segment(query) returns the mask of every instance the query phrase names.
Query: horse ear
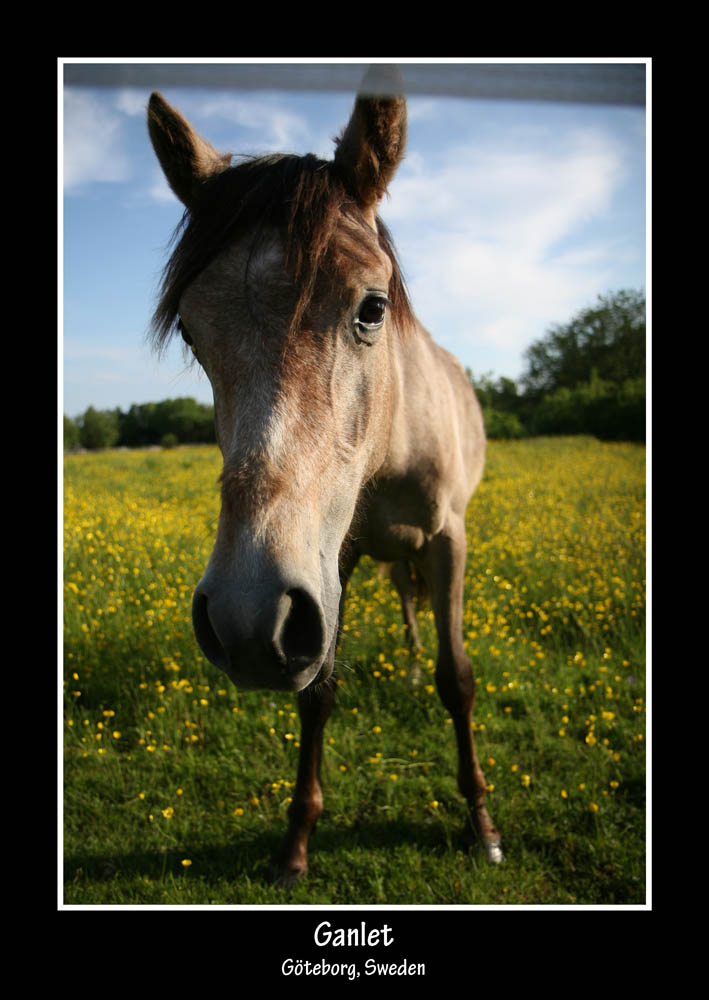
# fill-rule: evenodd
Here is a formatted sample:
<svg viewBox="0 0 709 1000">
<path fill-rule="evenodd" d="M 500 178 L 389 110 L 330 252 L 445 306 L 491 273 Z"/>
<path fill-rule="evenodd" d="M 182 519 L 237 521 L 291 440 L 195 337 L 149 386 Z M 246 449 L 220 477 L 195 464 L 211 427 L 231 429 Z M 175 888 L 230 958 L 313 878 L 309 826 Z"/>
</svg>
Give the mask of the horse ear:
<svg viewBox="0 0 709 1000">
<path fill-rule="evenodd" d="M 199 184 L 211 175 L 227 168 L 230 164 L 231 154 L 220 154 L 206 141 L 197 134 L 186 119 L 166 102 L 160 93 L 152 92 L 148 107 L 148 129 L 152 144 L 167 180 L 176 196 L 187 206 L 191 204 Z"/>
<path fill-rule="evenodd" d="M 336 140 L 335 166 L 348 189 L 360 206 L 366 210 L 375 210 L 403 157 L 406 139 L 406 101 L 402 95 L 403 82 L 397 67 L 374 66 L 366 75 L 360 88 L 351 118 L 341 137 Z"/>
</svg>

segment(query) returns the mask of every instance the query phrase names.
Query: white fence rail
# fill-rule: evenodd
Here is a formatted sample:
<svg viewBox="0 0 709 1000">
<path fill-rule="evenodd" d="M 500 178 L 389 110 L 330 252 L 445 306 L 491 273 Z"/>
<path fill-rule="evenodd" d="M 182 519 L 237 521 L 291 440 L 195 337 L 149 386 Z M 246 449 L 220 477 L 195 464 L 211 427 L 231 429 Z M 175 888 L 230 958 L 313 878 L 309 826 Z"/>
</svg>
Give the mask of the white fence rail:
<svg viewBox="0 0 709 1000">
<path fill-rule="evenodd" d="M 646 79 L 650 59 L 619 61 L 621 62 L 532 63 L 398 63 L 406 93 L 493 99 L 552 101 L 610 104 L 645 105 Z M 173 87 L 203 87 L 229 89 L 325 90 L 356 91 L 367 67 L 365 63 L 350 63 L 140 62 L 66 62 L 62 63 L 64 84 L 70 86 L 144 87 L 149 89 Z"/>
</svg>

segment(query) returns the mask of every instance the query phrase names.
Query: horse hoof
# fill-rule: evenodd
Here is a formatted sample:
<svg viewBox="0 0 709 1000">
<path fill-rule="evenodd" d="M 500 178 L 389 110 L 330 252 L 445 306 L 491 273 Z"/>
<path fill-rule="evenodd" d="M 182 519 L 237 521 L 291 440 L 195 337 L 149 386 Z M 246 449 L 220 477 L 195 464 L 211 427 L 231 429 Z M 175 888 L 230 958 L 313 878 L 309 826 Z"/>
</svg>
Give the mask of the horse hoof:
<svg viewBox="0 0 709 1000">
<path fill-rule="evenodd" d="M 284 888 L 292 888 L 304 879 L 307 873 L 307 869 L 287 869 L 274 863 L 269 866 L 267 874 L 267 879 L 269 883 L 277 887 Z"/>
<path fill-rule="evenodd" d="M 499 864 L 505 859 L 501 849 L 499 842 L 493 842 L 485 845 L 486 858 L 489 864 Z"/>
</svg>

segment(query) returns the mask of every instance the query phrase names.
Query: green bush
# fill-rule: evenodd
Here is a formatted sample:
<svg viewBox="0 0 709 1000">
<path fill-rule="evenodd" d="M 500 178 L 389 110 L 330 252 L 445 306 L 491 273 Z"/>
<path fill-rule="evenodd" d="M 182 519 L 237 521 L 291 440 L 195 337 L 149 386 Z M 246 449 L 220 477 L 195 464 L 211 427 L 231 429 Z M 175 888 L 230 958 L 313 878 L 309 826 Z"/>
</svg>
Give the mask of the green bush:
<svg viewBox="0 0 709 1000">
<path fill-rule="evenodd" d="M 645 415 L 646 403 L 644 378 L 628 380 L 618 385 L 591 376 L 591 380 L 572 389 L 563 387 L 544 397 L 537 406 L 531 418 L 531 433 L 535 435 L 574 434 L 591 434 L 603 440 L 645 441 Z"/>
<path fill-rule="evenodd" d="M 483 406 L 483 415 L 486 433 L 488 439 L 517 439 L 525 436 L 525 431 L 517 415 L 513 413 L 507 412 Z"/>
</svg>

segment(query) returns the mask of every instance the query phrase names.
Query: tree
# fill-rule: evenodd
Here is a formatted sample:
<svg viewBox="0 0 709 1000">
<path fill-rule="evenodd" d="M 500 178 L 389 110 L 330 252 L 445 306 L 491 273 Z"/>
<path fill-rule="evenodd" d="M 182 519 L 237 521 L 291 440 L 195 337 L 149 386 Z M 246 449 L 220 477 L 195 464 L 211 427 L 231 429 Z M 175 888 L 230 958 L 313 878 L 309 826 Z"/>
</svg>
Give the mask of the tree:
<svg viewBox="0 0 709 1000">
<path fill-rule="evenodd" d="M 605 297 L 600 296 L 596 306 L 581 310 L 567 325 L 554 325 L 545 336 L 531 345 L 525 353 L 527 369 L 521 379 L 526 397 L 536 400 L 561 388 L 573 389 L 594 377 L 618 385 L 630 379 L 635 380 L 644 376 L 646 331 L 644 294 L 640 291 L 623 290 Z"/>
<path fill-rule="evenodd" d="M 116 411 L 105 410 L 100 412 L 90 405 L 80 420 L 80 428 L 79 437 L 82 447 L 90 450 L 111 447 L 117 443 L 119 436 L 118 416 Z"/>
<path fill-rule="evenodd" d="M 154 402 L 131 405 L 127 413 L 119 412 L 120 443 L 129 447 L 137 447 L 160 444 L 166 434 L 174 434 L 179 443 L 215 443 L 214 414 L 213 406 L 199 403 L 191 396 Z"/>
<path fill-rule="evenodd" d="M 197 402 L 194 398 L 187 397 L 165 400 L 155 405 L 155 425 L 160 441 L 166 433 L 174 433 L 181 443 L 195 443 L 215 440 L 213 424 L 213 408 Z"/>
<path fill-rule="evenodd" d="M 146 403 L 142 404 L 132 404 L 127 413 L 119 412 L 120 444 L 130 447 L 140 447 L 155 444 L 159 441 L 159 436 L 154 424 L 155 403 Z"/>
<path fill-rule="evenodd" d="M 80 431 L 76 421 L 64 415 L 63 420 L 63 446 L 65 451 L 69 451 L 78 447 L 80 440 Z"/>
<path fill-rule="evenodd" d="M 645 439 L 645 298 L 642 292 L 625 290 L 599 298 L 595 306 L 582 310 L 566 324 L 553 326 L 544 337 L 532 344 L 525 353 L 527 368 L 518 383 L 506 377 L 494 378 L 492 373 L 475 376 L 470 369 L 465 370 L 480 401 L 487 433 L 490 438 L 520 437 L 529 434 L 593 434 L 603 439 L 641 441 Z"/>
</svg>

